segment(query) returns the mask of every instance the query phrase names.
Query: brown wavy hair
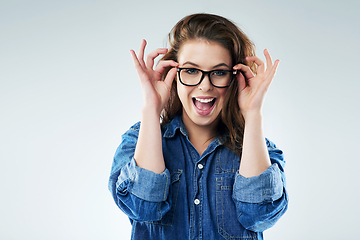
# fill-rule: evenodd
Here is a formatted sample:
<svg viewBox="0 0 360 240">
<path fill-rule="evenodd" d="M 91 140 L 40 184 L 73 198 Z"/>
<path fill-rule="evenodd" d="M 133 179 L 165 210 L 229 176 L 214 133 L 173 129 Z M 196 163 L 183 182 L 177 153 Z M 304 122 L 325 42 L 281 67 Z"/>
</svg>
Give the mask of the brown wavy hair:
<svg viewBox="0 0 360 240">
<path fill-rule="evenodd" d="M 218 43 L 230 51 L 233 66 L 239 63 L 249 66 L 256 75 L 256 64 L 246 61 L 245 57 L 255 55 L 255 46 L 243 32 L 231 21 L 221 16 L 210 14 L 194 14 L 185 17 L 177 23 L 168 35 L 170 47 L 168 53 L 163 56 L 162 60 L 169 60 L 178 61 L 178 54 L 180 49 L 187 41 L 194 40 L 204 40 Z M 233 81 L 226 92 L 223 109 L 221 110 L 220 119 L 218 122 L 217 131 L 225 146 L 231 149 L 240 155 L 242 147 L 244 128 L 244 119 L 240 111 L 238 103 L 238 81 Z M 171 87 L 171 93 L 168 103 L 163 110 L 161 116 L 161 122 L 162 126 L 170 122 L 175 116 L 182 114 L 182 105 L 178 96 L 177 91 L 176 81 L 174 81 Z M 170 69 L 170 67 L 163 72 L 163 80 Z"/>
</svg>

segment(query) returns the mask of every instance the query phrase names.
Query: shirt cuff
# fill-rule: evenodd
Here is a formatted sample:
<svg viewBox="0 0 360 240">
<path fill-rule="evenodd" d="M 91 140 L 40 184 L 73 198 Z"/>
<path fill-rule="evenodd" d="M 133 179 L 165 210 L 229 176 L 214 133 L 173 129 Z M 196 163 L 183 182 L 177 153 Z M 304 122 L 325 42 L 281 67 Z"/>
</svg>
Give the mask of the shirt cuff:
<svg viewBox="0 0 360 240">
<path fill-rule="evenodd" d="M 234 199 L 238 201 L 249 203 L 255 203 L 270 202 L 274 201 L 278 199 L 282 196 L 283 192 L 283 183 L 281 177 L 281 173 L 277 163 L 274 163 L 266 170 L 258 176 L 247 178 L 244 177 L 238 173 L 236 174 L 234 186 Z"/>
<path fill-rule="evenodd" d="M 163 173 L 159 174 L 152 172 L 152 171 L 141 168 L 136 165 L 134 157 L 130 162 L 121 169 L 121 172 L 118 178 L 117 185 L 118 191 L 123 193 L 127 191 L 137 197 L 146 201 L 153 202 L 161 202 L 166 200 L 169 192 L 170 178 L 170 174 L 167 168 Z"/>
</svg>

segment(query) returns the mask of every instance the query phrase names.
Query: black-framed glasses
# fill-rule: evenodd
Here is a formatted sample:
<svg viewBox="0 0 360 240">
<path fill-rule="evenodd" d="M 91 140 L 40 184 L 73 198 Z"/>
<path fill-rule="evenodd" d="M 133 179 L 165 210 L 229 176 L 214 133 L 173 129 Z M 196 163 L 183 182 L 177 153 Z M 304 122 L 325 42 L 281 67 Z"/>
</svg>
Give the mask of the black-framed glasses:
<svg viewBox="0 0 360 240">
<path fill-rule="evenodd" d="M 196 86 L 200 84 L 203 80 L 206 74 L 208 77 L 210 82 L 214 87 L 221 88 L 225 88 L 230 86 L 230 85 L 237 73 L 237 70 L 225 70 L 221 69 L 208 71 L 204 71 L 196 68 L 176 68 L 177 70 L 179 80 L 183 85 L 188 86 Z"/>
</svg>

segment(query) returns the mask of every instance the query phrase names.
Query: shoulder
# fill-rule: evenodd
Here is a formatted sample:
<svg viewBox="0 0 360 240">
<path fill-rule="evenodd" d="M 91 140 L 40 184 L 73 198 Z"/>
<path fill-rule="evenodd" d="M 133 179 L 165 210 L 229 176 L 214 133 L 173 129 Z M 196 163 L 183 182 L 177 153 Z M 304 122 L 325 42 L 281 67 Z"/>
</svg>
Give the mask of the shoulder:
<svg viewBox="0 0 360 240">
<path fill-rule="evenodd" d="M 276 146 L 274 142 L 270 141 L 267 137 L 266 139 L 266 142 L 268 150 L 271 151 L 275 151 L 282 154 L 282 150 L 281 150 Z"/>
<path fill-rule="evenodd" d="M 266 143 L 268 148 L 274 149 L 277 148 L 277 147 L 274 142 L 270 141 L 267 137 L 266 139 Z"/>
<path fill-rule="evenodd" d="M 120 174 L 120 169 L 128 163 L 130 162 L 134 154 L 137 141 L 140 127 L 140 122 L 137 122 L 126 131 L 122 136 L 121 142 L 117 149 L 116 150 L 113 161 L 111 172 L 111 176 L 115 176 L 116 179 L 119 174 Z"/>
<path fill-rule="evenodd" d="M 266 142 L 269 153 L 270 158 L 272 162 L 276 162 L 277 163 L 282 167 L 284 167 L 285 163 L 284 157 L 283 155 L 283 151 L 276 146 L 273 142 L 266 138 Z"/>
<path fill-rule="evenodd" d="M 137 131 L 138 132 L 140 128 L 141 122 L 140 121 L 136 123 L 130 127 L 128 131 Z"/>
<path fill-rule="evenodd" d="M 136 137 L 136 139 L 139 133 L 141 123 L 140 121 L 136 123 L 129 128 L 122 136 L 123 139 L 127 137 Z"/>
</svg>

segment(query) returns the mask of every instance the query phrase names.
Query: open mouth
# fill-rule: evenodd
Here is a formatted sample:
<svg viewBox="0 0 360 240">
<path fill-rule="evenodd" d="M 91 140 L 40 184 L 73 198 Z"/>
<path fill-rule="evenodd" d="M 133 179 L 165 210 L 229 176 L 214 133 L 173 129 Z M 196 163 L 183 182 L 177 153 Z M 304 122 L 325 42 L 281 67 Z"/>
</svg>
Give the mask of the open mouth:
<svg viewBox="0 0 360 240">
<path fill-rule="evenodd" d="M 215 106 L 216 98 L 211 97 L 207 98 L 201 98 L 196 97 L 192 98 L 195 108 L 200 115 L 206 115 L 210 113 L 214 107 Z"/>
</svg>

